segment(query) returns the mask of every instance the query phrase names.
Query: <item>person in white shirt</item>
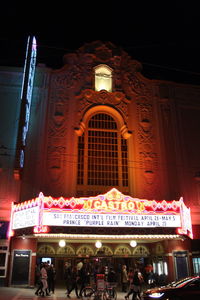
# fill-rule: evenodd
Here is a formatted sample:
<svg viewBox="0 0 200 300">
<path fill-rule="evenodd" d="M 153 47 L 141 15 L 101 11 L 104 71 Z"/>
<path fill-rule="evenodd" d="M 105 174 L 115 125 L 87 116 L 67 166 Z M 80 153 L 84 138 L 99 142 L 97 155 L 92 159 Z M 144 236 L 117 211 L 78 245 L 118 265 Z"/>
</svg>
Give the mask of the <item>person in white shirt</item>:
<svg viewBox="0 0 200 300">
<path fill-rule="evenodd" d="M 41 275 L 41 280 L 43 285 L 42 290 L 42 297 L 44 297 L 45 296 L 45 292 L 47 297 L 48 295 L 49 296 L 48 292 L 47 288 L 48 290 L 47 275 L 47 268 L 48 266 L 45 262 L 42 266 L 41 271 L 40 269 Z"/>
</svg>

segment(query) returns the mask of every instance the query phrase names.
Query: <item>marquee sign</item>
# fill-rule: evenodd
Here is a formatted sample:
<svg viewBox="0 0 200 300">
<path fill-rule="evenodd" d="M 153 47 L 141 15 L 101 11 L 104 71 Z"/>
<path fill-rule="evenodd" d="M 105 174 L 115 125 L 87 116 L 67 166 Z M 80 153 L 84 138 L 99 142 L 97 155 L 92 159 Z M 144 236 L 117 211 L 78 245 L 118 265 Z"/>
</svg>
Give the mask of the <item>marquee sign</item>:
<svg viewBox="0 0 200 300">
<path fill-rule="evenodd" d="M 100 227 L 143 228 L 153 228 L 157 227 L 172 228 L 177 228 L 179 234 L 187 234 L 192 238 L 192 229 L 190 211 L 185 205 L 182 198 L 178 201 L 159 201 L 133 198 L 127 195 L 120 193 L 117 189 L 113 188 L 108 193 L 93 197 L 83 198 L 59 198 L 47 197 L 40 193 L 39 197 L 19 204 L 12 205 L 11 224 L 11 229 L 14 230 L 27 227 L 34 227 L 34 233 L 45 232 L 49 226 L 90 227 Z"/>
</svg>

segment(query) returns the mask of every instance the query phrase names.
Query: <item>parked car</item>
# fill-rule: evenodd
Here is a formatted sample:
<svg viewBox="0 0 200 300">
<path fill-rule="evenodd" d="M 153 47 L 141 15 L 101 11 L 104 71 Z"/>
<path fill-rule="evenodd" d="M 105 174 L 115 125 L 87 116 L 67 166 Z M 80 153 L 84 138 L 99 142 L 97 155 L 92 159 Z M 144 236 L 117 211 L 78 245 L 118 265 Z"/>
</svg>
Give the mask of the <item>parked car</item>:
<svg viewBox="0 0 200 300">
<path fill-rule="evenodd" d="M 149 289 L 144 292 L 143 293 L 143 299 L 146 300 L 151 300 L 155 299 L 164 300 L 196 300 L 200 300 L 200 276 L 194 276 L 196 277 L 191 277 L 185 278 L 176 282 L 173 282 L 165 286 L 152 288 L 153 289 Z"/>
</svg>

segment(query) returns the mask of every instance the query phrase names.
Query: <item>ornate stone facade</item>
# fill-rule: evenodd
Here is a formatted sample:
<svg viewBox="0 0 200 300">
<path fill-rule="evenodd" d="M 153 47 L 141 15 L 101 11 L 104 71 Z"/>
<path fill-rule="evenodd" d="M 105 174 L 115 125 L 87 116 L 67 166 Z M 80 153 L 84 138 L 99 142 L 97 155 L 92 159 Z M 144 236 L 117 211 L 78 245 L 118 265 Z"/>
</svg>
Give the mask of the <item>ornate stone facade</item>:
<svg viewBox="0 0 200 300">
<path fill-rule="evenodd" d="M 2 200 L 1 216 L 8 216 L 6 203 L 30 200 L 38 196 L 40 192 L 47 196 L 57 197 L 79 197 L 100 195 L 114 187 L 125 194 L 137 198 L 163 200 L 177 200 L 182 196 L 186 205 L 191 208 L 192 221 L 196 226 L 196 232 L 198 237 L 200 221 L 200 191 L 199 176 L 194 176 L 200 172 L 200 117 L 200 87 L 144 78 L 142 74 L 142 65 L 129 56 L 125 51 L 109 42 L 96 41 L 84 45 L 73 53 L 69 53 L 64 56 L 64 66 L 57 71 L 38 65 L 34 85 L 29 128 L 25 150 L 25 163 L 20 184 L 16 184 L 10 178 L 14 159 L 16 130 L 2 130 L 2 134 L 7 135 L 2 140 L 0 165 L 1 177 L 0 189 Z M 132 257 L 150 259 L 164 257 L 169 267 L 170 280 L 176 272 L 174 251 L 188 253 L 188 266 L 192 266 L 192 244 L 190 240 L 168 240 L 167 236 L 175 235 L 175 229 L 162 227 L 138 228 L 102 227 L 51 226 L 49 232 L 56 235 L 52 244 L 48 237 L 43 240 L 34 236 L 31 227 L 16 229 L 16 235 L 30 237 L 25 240 L 21 238 L 14 238 L 9 253 L 12 262 L 12 249 L 31 249 L 39 257 L 44 256 L 57 258 L 58 270 L 63 258 L 103 256 L 119 258 Z M 90 156 L 89 150 L 97 151 L 97 143 L 105 147 L 110 146 L 109 151 L 105 151 L 109 158 L 107 165 L 102 163 L 104 175 L 107 171 L 111 160 L 118 159 L 117 172 L 112 171 L 121 182 L 121 186 L 111 186 L 87 181 L 89 158 L 100 158 Z M 6 74 L 5 70 L 0 70 L 0 81 L 4 106 L 9 118 L 9 124 L 15 124 L 19 118 L 20 104 L 16 101 L 21 90 L 19 82 L 23 71 L 15 70 Z M 99 251 L 94 246 L 94 241 L 88 243 L 83 240 L 70 240 L 64 248 L 58 248 L 58 234 L 89 236 L 94 235 L 114 235 Z M 112 90 L 96 89 L 95 72 L 98 66 L 107 66 L 112 82 Z M 95 126 L 89 128 L 89 122 L 98 114 L 109 116 L 107 123 L 110 127 L 100 127 L 96 120 Z M 92 131 L 91 141 L 97 131 L 113 133 L 105 142 L 103 134 L 99 136 L 101 141 L 88 142 L 88 131 Z M 129 246 L 129 235 L 147 235 L 146 242 L 139 239 L 137 247 L 133 248 Z M 166 235 L 166 239 L 155 243 L 151 235 Z M 34 275 L 36 256 L 32 255 L 32 262 L 32 284 L 34 281 Z M 96 162 L 91 170 L 96 176 L 103 173 L 96 171 L 100 164 Z M 85 182 L 78 183 L 78 172 L 82 172 Z M 121 235 L 127 236 L 127 240 L 116 240 Z M 3 146 L 5 142 L 9 153 L 5 155 Z M 5 121 L 2 113 L 1 120 Z"/>
<path fill-rule="evenodd" d="M 127 193 L 135 197 L 153 199 L 178 199 L 183 196 L 189 207 L 189 202 L 195 206 L 197 193 L 197 186 L 193 179 L 193 174 L 198 171 L 198 154 L 199 144 L 192 148 L 192 141 L 195 136 L 195 145 L 198 138 L 197 129 L 200 125 L 196 113 L 199 109 L 198 99 L 200 92 L 198 87 L 194 87 L 156 80 L 150 80 L 142 76 L 142 65 L 133 59 L 124 51 L 111 43 L 97 41 L 84 45 L 75 52 L 66 54 L 64 58 L 64 66 L 58 70 L 45 70 L 47 79 L 39 90 L 46 89 L 45 93 L 39 94 L 44 98 L 38 99 L 38 92 L 33 100 L 37 102 L 35 115 L 40 115 L 40 119 L 44 116 L 42 122 L 32 116 L 34 127 L 30 127 L 30 144 L 35 145 L 36 150 L 41 149 L 36 154 L 38 163 L 34 165 L 35 155 L 30 154 L 24 170 L 27 181 L 22 183 L 22 201 L 30 197 L 31 192 L 30 186 L 35 179 L 29 175 L 30 168 L 38 177 L 32 190 L 32 198 L 36 191 L 55 196 L 76 196 L 77 187 L 78 139 L 85 131 L 89 117 L 99 111 L 110 114 L 119 122 L 120 134 L 127 140 L 128 154 L 128 184 Z M 112 71 L 112 92 L 104 90 L 96 91 L 94 72 L 97 65 L 107 65 Z M 101 192 L 101 187 L 91 187 L 90 191 L 94 194 Z M 180 133 L 180 127 L 186 128 Z M 194 115 L 193 122 L 189 122 Z M 31 129 L 35 136 L 31 136 Z M 37 136 L 36 132 L 42 132 Z M 42 105 L 38 105 L 40 101 Z"/>
</svg>

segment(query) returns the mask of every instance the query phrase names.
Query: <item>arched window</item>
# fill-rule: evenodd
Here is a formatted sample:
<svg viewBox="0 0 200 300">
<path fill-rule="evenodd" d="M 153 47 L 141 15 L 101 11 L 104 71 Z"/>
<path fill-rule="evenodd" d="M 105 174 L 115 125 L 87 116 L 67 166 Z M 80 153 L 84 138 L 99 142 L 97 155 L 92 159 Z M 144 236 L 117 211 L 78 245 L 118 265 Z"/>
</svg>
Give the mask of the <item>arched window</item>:
<svg viewBox="0 0 200 300">
<path fill-rule="evenodd" d="M 112 92 L 112 69 L 105 65 L 99 65 L 94 69 L 95 75 L 95 90 L 98 91 L 105 90 L 109 92 Z"/>
<path fill-rule="evenodd" d="M 78 189 L 82 195 L 93 195 L 106 190 L 111 187 L 115 187 L 120 188 L 123 192 L 128 186 L 128 159 L 127 140 L 123 138 L 116 121 L 111 115 L 103 112 L 92 115 L 86 124 L 86 127 L 83 134 L 79 136 L 78 149 L 78 170 L 77 179 Z"/>
</svg>

